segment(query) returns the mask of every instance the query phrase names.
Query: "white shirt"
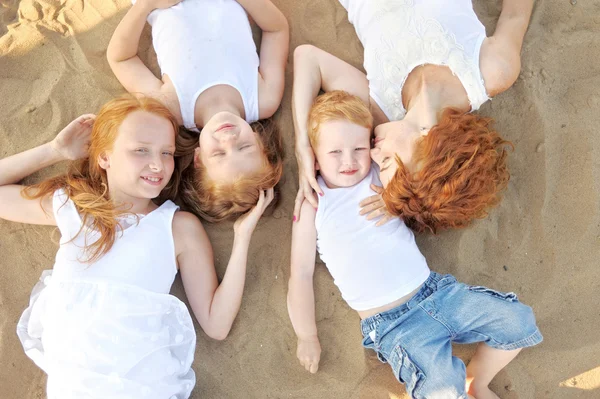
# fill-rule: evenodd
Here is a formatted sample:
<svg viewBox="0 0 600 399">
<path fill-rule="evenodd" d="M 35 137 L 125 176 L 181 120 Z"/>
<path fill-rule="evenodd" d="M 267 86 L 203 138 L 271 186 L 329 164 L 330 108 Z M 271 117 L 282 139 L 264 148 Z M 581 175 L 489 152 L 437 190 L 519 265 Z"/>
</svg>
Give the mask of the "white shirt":
<svg viewBox="0 0 600 399">
<path fill-rule="evenodd" d="M 230 85 L 239 92 L 243 101 L 246 121 L 250 123 L 259 119 L 258 87 L 258 76 L 259 59 L 246 12 L 235 0 L 185 0 L 175 6 L 165 9 L 156 9 L 147 17 L 152 29 L 153 44 L 162 74 L 167 74 L 173 83 L 180 103 L 182 119 L 185 127 L 197 132 L 194 115 L 196 101 L 202 92 L 216 85 Z"/>
<path fill-rule="evenodd" d="M 428 278 L 430 271 L 425 259 L 417 247 L 413 233 L 398 217 L 379 227 L 359 214 L 359 202 L 375 193 L 370 189 L 370 183 L 380 185 L 376 169 L 373 165 L 368 175 L 356 185 L 346 188 L 328 189 L 320 176 L 319 183 L 324 192 L 324 196 L 320 197 L 315 222 L 317 233 L 317 248 L 321 258 L 329 270 L 344 299 L 354 309 L 358 311 L 368 310 L 388 304 L 412 292 Z"/>
<path fill-rule="evenodd" d="M 479 58 L 481 46 L 486 37 L 485 28 L 478 19 L 473 9 L 471 0 L 340 0 L 341 4 L 347 9 L 349 21 L 353 24 L 364 49 L 364 65 L 369 83 L 370 95 L 386 115 L 390 121 L 403 119 L 406 113 L 402 101 L 402 89 L 408 76 L 413 69 L 423 64 L 445 65 L 459 78 L 467 94 L 472 110 L 476 110 L 489 99 L 479 67 Z"/>
</svg>

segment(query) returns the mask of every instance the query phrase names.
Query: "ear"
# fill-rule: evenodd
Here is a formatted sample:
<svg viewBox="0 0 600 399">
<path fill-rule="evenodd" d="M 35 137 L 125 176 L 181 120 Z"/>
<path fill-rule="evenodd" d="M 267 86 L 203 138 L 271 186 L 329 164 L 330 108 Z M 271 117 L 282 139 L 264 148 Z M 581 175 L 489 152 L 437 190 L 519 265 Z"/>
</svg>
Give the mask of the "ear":
<svg viewBox="0 0 600 399">
<path fill-rule="evenodd" d="M 101 168 L 107 170 L 109 167 L 110 169 L 110 159 L 106 152 L 104 152 L 98 156 L 97 161 L 99 165 Z"/>
<path fill-rule="evenodd" d="M 194 151 L 194 157 L 193 159 L 194 163 L 194 167 L 197 168 L 200 166 L 200 160 L 201 152 L 200 147 L 196 147 Z"/>
</svg>

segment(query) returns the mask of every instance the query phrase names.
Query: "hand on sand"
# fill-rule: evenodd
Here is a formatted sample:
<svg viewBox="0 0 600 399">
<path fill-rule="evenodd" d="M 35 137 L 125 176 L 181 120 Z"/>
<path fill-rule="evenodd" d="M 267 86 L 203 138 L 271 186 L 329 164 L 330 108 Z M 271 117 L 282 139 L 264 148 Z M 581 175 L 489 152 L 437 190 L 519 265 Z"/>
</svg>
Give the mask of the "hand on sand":
<svg viewBox="0 0 600 399">
<path fill-rule="evenodd" d="M 164 9 L 169 8 L 181 2 L 183 0 L 141 0 L 143 1 L 152 9 Z"/>
<path fill-rule="evenodd" d="M 260 218 L 268 206 L 274 198 L 274 189 L 271 188 L 265 191 L 261 190 L 259 194 L 259 199 L 256 206 L 251 210 L 237 219 L 234 224 L 234 231 L 235 235 L 241 235 L 249 239 L 251 236 Z"/>
<path fill-rule="evenodd" d="M 367 219 L 371 220 L 381 216 L 381 220 L 377 221 L 376 226 L 381 226 L 385 224 L 390 220 L 395 217 L 389 213 L 381 196 L 382 191 L 383 193 L 383 188 L 372 184 L 370 188 L 378 194 L 369 197 L 360 202 L 361 212 L 360 210 L 360 215 L 367 215 Z"/>
<path fill-rule="evenodd" d="M 68 124 L 51 142 L 51 147 L 62 156 L 65 160 L 75 160 L 87 157 L 89 146 L 92 127 L 95 120 L 96 116 L 92 114 L 85 114 L 80 116 Z"/>
<path fill-rule="evenodd" d="M 301 365 L 308 371 L 313 374 L 317 372 L 319 364 L 321 351 L 320 343 L 317 337 L 307 339 L 298 339 L 297 356 L 300 361 Z"/>
<path fill-rule="evenodd" d="M 300 217 L 300 211 L 302 204 L 305 200 L 309 201 L 312 206 L 316 209 L 318 206 L 318 201 L 315 195 L 315 192 L 322 196 L 323 192 L 319 185 L 315 176 L 315 158 L 311 147 L 296 147 L 296 156 L 298 164 L 299 182 L 299 188 L 295 203 L 293 217 L 294 215 L 294 221 L 298 221 Z"/>
</svg>

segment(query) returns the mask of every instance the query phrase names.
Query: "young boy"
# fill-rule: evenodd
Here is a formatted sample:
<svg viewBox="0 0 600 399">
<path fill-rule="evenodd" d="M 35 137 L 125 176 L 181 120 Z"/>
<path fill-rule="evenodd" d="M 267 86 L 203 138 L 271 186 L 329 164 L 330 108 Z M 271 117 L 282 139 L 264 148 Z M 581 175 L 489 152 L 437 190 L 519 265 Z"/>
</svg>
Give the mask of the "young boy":
<svg viewBox="0 0 600 399">
<path fill-rule="evenodd" d="M 319 173 L 318 181 L 324 192 L 315 210 L 307 200 L 302 204 L 301 219 L 293 225 L 291 264 L 288 299 L 289 314 L 298 339 L 297 355 L 302 365 L 312 373 L 317 372 L 321 350 L 316 327 L 313 282 L 316 249 L 328 268 L 344 299 L 360 315 L 364 346 L 376 351 L 381 361 L 390 363 L 395 375 L 413 398 L 441 399 L 474 397 L 478 399 L 499 398 L 487 387 L 493 377 L 516 356 L 523 347 L 532 346 L 542 341 L 531 308 L 519 302 L 515 294 L 497 292 L 487 288 L 459 283 L 454 277 L 431 272 L 415 241 L 413 234 L 398 217 L 380 227 L 359 215 L 359 201 L 373 194 L 370 184 L 380 185 L 376 168 L 370 164 L 370 138 L 373 120 L 365 104 L 357 97 L 341 91 L 331 91 L 317 98 L 311 109 L 307 126 Z M 466 343 L 481 342 L 467 369 L 460 359 L 452 356 L 451 342 Z"/>
</svg>

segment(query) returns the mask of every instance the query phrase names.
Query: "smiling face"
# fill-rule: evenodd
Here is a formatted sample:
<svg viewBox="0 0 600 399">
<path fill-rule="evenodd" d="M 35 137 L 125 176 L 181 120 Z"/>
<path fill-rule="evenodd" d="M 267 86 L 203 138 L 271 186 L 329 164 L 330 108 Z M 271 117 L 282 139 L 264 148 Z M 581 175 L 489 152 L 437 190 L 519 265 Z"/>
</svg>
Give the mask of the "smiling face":
<svg viewBox="0 0 600 399">
<path fill-rule="evenodd" d="M 370 129 L 344 120 L 332 120 L 320 124 L 318 144 L 314 150 L 319 172 L 329 188 L 350 187 L 355 185 L 366 177 L 370 169 L 371 159 L 369 154 L 370 142 Z"/>
<path fill-rule="evenodd" d="M 98 160 L 99 164 L 106 172 L 112 198 L 116 198 L 120 201 L 133 202 L 137 199 L 152 199 L 157 197 L 168 183 L 174 170 L 175 132 L 171 123 L 167 119 L 145 111 L 134 111 L 125 117 L 118 129 L 118 133 L 112 148 L 100 155 Z"/>
<path fill-rule="evenodd" d="M 209 179 L 224 183 L 230 183 L 240 178 L 260 171 L 265 165 L 265 156 L 256 134 L 245 120 L 228 112 L 220 112 L 211 118 L 201 131 L 199 139 L 199 147 L 196 151 L 195 158 L 196 168 L 201 162 Z"/>
<path fill-rule="evenodd" d="M 380 169 L 380 180 L 385 188 L 395 174 L 398 167 L 396 160 L 396 154 L 408 170 L 413 172 L 418 168 L 414 161 L 415 150 L 418 143 L 429 131 L 420 131 L 418 127 L 405 120 L 390 122 L 378 125 L 375 129 L 374 147 L 371 151 L 371 157 L 378 165 Z"/>
</svg>

